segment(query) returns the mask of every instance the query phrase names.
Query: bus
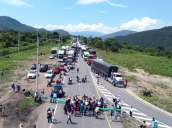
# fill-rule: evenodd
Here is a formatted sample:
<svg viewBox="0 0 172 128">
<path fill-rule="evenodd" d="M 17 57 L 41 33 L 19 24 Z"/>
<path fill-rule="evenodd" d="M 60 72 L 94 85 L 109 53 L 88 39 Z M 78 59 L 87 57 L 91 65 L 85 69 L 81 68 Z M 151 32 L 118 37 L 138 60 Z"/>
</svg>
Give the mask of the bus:
<svg viewBox="0 0 172 128">
<path fill-rule="evenodd" d="M 83 58 L 86 62 L 87 59 L 87 55 L 90 53 L 88 51 L 84 51 L 83 54 Z"/>
<path fill-rule="evenodd" d="M 64 61 L 64 50 L 59 50 L 57 54 L 57 61 L 62 62 Z"/>
<path fill-rule="evenodd" d="M 59 47 L 53 47 L 51 50 L 51 54 L 55 56 L 57 54 L 58 48 Z"/>
</svg>

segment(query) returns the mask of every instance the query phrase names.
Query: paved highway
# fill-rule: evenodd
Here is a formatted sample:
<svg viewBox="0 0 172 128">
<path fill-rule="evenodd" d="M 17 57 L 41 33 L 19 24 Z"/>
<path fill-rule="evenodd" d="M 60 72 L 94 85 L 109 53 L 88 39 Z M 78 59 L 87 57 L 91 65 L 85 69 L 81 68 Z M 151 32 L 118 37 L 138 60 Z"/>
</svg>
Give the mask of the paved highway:
<svg viewBox="0 0 172 128">
<path fill-rule="evenodd" d="M 121 99 L 123 103 L 123 107 L 124 112 L 129 113 L 129 109 L 132 105 L 134 109 L 133 113 L 133 117 L 141 121 L 145 120 L 149 125 L 151 122 L 152 117 L 156 117 L 155 118 L 158 122 L 159 128 L 171 128 L 172 126 L 172 122 L 171 120 L 172 118 L 165 115 L 160 112 L 156 111 L 155 109 L 151 108 L 140 102 L 133 97 L 126 93 L 125 89 L 114 87 L 113 85 L 106 81 L 102 78 L 100 78 L 100 83 L 98 86 L 96 83 L 96 74 L 92 73 L 89 66 L 87 64 L 80 56 L 80 53 L 78 59 L 78 60 L 75 65 L 75 68 L 79 67 L 80 70 L 78 74 L 76 70 L 76 69 L 71 70 L 65 78 L 65 83 L 63 87 L 65 92 L 65 97 L 59 99 L 65 101 L 68 97 L 72 97 L 76 94 L 81 96 L 81 97 L 85 94 L 88 96 L 92 97 L 94 94 L 98 99 L 100 95 L 101 96 L 108 101 L 108 107 L 111 107 L 112 103 L 112 96 L 115 92 L 116 95 L 121 95 Z M 119 128 L 122 127 L 122 124 L 118 122 L 110 122 L 109 120 L 109 116 L 110 112 L 108 112 L 104 113 L 103 110 L 99 116 L 99 119 L 95 119 L 95 116 L 90 117 L 77 114 L 77 116 L 76 117 L 72 116 L 71 120 L 75 123 L 71 124 L 67 124 L 67 115 L 65 115 L 63 110 L 64 104 L 60 103 L 55 104 L 51 103 L 51 104 L 47 101 L 44 106 L 43 109 L 54 108 L 55 110 L 54 123 L 49 123 L 48 125 L 46 118 L 46 111 L 39 116 L 43 121 L 39 122 L 40 119 L 37 121 L 37 125 L 39 128 L 39 126 L 47 128 L 53 128 L 58 127 L 62 128 L 67 127 L 84 128 L 88 127 L 93 128 L 98 128 L 96 127 L 103 128 L 110 128 L 115 126 Z M 77 74 L 80 78 L 84 75 L 87 75 L 87 82 L 85 83 L 78 83 L 76 82 L 76 78 Z M 72 76 L 73 83 L 74 84 L 70 85 L 67 84 L 69 76 Z M 42 125 L 45 124 L 47 125 Z"/>
</svg>

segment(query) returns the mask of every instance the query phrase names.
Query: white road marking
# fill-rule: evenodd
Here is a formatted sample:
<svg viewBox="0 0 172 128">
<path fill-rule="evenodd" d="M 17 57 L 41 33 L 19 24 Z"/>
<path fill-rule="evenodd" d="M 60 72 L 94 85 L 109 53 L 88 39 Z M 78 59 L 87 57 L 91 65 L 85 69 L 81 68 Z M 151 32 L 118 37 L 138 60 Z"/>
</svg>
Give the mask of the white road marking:
<svg viewBox="0 0 172 128">
<path fill-rule="evenodd" d="M 55 114 L 57 109 L 58 103 L 58 101 L 55 108 L 53 119 L 52 117 L 52 120 L 55 119 Z M 52 122 L 50 125 L 50 128 L 52 127 Z M 59 100 L 59 99 L 58 98 L 58 100 Z"/>
<path fill-rule="evenodd" d="M 112 97 L 113 94 L 109 92 L 109 95 L 103 93 L 108 92 L 108 90 L 102 85 L 101 84 L 99 80 L 99 85 L 97 84 L 97 80 L 91 71 L 90 72 L 90 73 L 92 77 L 93 81 L 96 85 L 99 90 L 107 99 L 113 103 L 112 99 L 110 98 L 109 97 L 110 94 Z M 143 120 L 143 119 L 148 121 L 145 123 L 150 124 L 151 123 L 152 117 L 149 116 L 141 112 L 136 109 L 133 108 L 133 115 L 136 110 L 137 114 L 140 113 L 140 116 L 144 116 L 145 117 L 140 117 L 134 116 L 138 121 L 142 122 Z M 129 114 L 130 107 L 131 106 L 122 101 L 122 105 L 123 104 L 127 106 L 122 106 L 124 112 L 127 108 L 127 113 Z M 156 120 L 158 123 L 159 128 L 163 127 L 167 128 L 171 128 L 170 127 L 163 123 Z"/>
</svg>

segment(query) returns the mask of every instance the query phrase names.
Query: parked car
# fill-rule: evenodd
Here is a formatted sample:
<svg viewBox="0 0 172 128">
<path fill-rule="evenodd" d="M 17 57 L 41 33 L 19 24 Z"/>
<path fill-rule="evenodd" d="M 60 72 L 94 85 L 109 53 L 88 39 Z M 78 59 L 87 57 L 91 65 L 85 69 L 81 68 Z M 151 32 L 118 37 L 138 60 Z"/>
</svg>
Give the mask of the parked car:
<svg viewBox="0 0 172 128">
<path fill-rule="evenodd" d="M 52 94 L 56 93 L 57 95 L 57 99 L 59 97 L 63 97 L 64 95 L 63 88 L 61 84 L 55 84 L 52 90 Z M 61 96 L 59 93 L 61 89 L 62 93 Z"/>
<path fill-rule="evenodd" d="M 58 67 L 54 67 L 53 70 L 54 73 L 59 73 L 60 72 L 60 68 Z"/>
<path fill-rule="evenodd" d="M 54 73 L 53 70 L 48 70 L 45 74 L 45 78 L 49 78 L 53 77 Z"/>
<path fill-rule="evenodd" d="M 31 69 L 36 69 L 37 65 L 36 67 L 36 63 L 34 63 L 31 65 Z"/>
<path fill-rule="evenodd" d="M 60 64 L 59 66 L 60 70 L 63 70 L 64 68 L 64 64 Z"/>
<path fill-rule="evenodd" d="M 27 78 L 36 78 L 36 70 L 30 70 L 27 75 Z"/>
<path fill-rule="evenodd" d="M 49 57 L 49 59 L 54 59 L 54 55 L 52 53 Z"/>
<path fill-rule="evenodd" d="M 69 68 L 70 65 L 70 69 L 73 69 L 73 64 L 74 63 L 70 62 L 67 64 L 67 68 Z"/>
<path fill-rule="evenodd" d="M 40 68 L 40 72 L 44 72 L 48 70 L 48 65 L 46 64 L 42 64 Z"/>
</svg>

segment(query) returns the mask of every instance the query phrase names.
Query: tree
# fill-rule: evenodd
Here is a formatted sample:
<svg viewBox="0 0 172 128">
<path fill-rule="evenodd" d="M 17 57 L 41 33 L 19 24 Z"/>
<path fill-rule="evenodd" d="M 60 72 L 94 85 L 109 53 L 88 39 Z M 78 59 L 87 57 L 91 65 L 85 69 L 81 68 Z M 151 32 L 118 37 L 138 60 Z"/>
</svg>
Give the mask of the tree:
<svg viewBox="0 0 172 128">
<path fill-rule="evenodd" d="M 102 49 L 103 47 L 103 41 L 100 40 L 96 42 L 95 47 L 100 48 Z"/>
<path fill-rule="evenodd" d="M 103 45 L 106 50 L 106 53 L 108 51 L 112 41 L 112 38 L 108 38 L 104 40 L 106 41 L 103 42 Z"/>
<path fill-rule="evenodd" d="M 143 52 L 142 48 L 138 45 L 134 45 L 133 47 L 133 51 L 134 50 L 138 52 Z"/>
<path fill-rule="evenodd" d="M 163 55 L 162 54 L 165 49 L 166 48 L 162 45 L 158 45 L 157 48 L 157 53 L 158 57 L 159 55 Z"/>
<path fill-rule="evenodd" d="M 112 50 L 112 52 L 118 52 L 119 50 L 116 46 L 112 46 L 111 45 L 110 50 Z"/>
<path fill-rule="evenodd" d="M 146 47 L 145 52 L 152 53 L 154 52 L 154 48 L 147 48 Z"/>
</svg>

